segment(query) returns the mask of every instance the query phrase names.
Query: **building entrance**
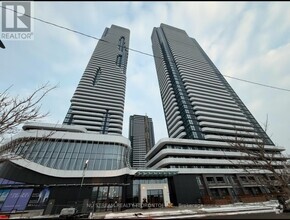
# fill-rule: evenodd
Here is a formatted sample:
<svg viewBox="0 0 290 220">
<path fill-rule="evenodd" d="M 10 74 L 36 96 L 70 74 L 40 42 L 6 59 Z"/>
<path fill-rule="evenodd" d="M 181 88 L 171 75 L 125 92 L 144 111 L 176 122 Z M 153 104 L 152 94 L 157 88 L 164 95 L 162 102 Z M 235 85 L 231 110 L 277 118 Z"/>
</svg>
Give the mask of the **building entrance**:
<svg viewBox="0 0 290 220">
<path fill-rule="evenodd" d="M 147 190 L 147 195 L 148 207 L 155 208 L 159 208 L 164 206 L 163 190 L 161 189 L 149 189 L 151 190 Z"/>
<path fill-rule="evenodd" d="M 145 201 L 149 209 L 150 208 L 162 208 L 168 206 L 169 203 L 170 205 L 169 191 L 167 183 L 162 184 L 140 184 L 140 199 L 139 201 L 141 206 L 144 202 Z"/>
</svg>

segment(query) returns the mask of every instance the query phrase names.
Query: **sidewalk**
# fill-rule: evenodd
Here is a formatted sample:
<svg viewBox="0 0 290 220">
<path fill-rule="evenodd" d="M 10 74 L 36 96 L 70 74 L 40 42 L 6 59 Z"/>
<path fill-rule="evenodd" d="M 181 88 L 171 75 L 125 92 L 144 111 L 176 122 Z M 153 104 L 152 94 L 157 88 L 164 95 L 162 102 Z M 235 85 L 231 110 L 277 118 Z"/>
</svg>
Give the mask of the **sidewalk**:
<svg viewBox="0 0 290 220">
<path fill-rule="evenodd" d="M 278 201 L 274 200 L 270 201 L 257 203 L 238 203 L 227 205 L 184 205 L 176 207 L 168 208 L 163 208 L 141 209 L 129 209 L 119 212 L 108 213 L 108 212 L 97 213 L 93 213 L 92 218 L 97 219 L 109 219 L 136 218 L 146 218 L 148 219 L 155 218 L 153 219 L 164 218 L 168 219 L 171 218 L 175 219 L 179 217 L 182 218 L 186 217 L 191 218 L 203 217 L 208 216 L 213 216 L 221 214 L 237 214 L 258 213 L 277 212 L 276 208 L 278 205 Z"/>
</svg>

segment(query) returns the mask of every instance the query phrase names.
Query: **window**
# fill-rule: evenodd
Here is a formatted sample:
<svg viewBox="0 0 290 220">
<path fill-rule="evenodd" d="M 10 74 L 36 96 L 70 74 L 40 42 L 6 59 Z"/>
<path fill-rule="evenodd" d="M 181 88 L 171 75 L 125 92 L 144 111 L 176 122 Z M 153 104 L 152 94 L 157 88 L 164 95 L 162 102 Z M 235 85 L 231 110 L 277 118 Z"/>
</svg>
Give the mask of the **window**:
<svg viewBox="0 0 290 220">
<path fill-rule="evenodd" d="M 101 129 L 101 133 L 103 134 L 107 134 L 108 132 L 109 127 L 110 115 L 108 112 L 110 111 L 107 109 L 105 114 L 104 115 L 104 116 Z"/>
<path fill-rule="evenodd" d="M 117 162 L 118 161 L 114 160 L 113 159 L 112 170 L 114 170 L 118 168 L 117 166 Z"/>
<path fill-rule="evenodd" d="M 99 159 L 95 161 L 94 166 L 94 170 L 99 170 L 100 168 L 101 159 L 100 161 Z"/>
<path fill-rule="evenodd" d="M 123 52 L 125 47 L 125 39 L 123 36 L 119 39 L 119 43 L 118 48 L 119 46 L 119 51 Z"/>
<path fill-rule="evenodd" d="M 100 78 L 101 74 L 101 69 L 99 68 L 97 68 L 94 79 L 93 80 L 93 86 L 97 86 L 96 85 Z"/>
<path fill-rule="evenodd" d="M 246 195 L 251 195 L 252 193 L 253 192 L 249 189 L 251 188 L 244 188 L 244 191 Z"/>
<path fill-rule="evenodd" d="M 227 183 L 231 183 L 231 179 L 230 176 L 226 176 Z"/>
<path fill-rule="evenodd" d="M 106 170 L 106 160 L 100 160 L 100 170 Z"/>
<path fill-rule="evenodd" d="M 122 61 L 122 55 L 118 54 L 116 60 L 116 65 L 119 67 L 121 67 Z"/>
<path fill-rule="evenodd" d="M 236 176 L 232 176 L 231 178 L 234 183 L 238 183 L 238 180 Z"/>
<path fill-rule="evenodd" d="M 94 143 L 92 150 L 93 155 L 94 154 L 98 153 L 99 149 L 98 148 L 98 143 Z"/>
<path fill-rule="evenodd" d="M 256 179 L 252 176 L 250 176 L 248 177 L 249 181 L 254 182 L 255 180 Z"/>
<path fill-rule="evenodd" d="M 222 196 L 226 196 L 229 195 L 228 190 L 224 188 L 220 189 L 220 192 Z"/>
<path fill-rule="evenodd" d="M 258 195 L 262 193 L 261 192 L 259 188 L 257 187 L 253 187 L 252 190 L 254 195 Z"/>
<path fill-rule="evenodd" d="M 225 183 L 224 178 L 222 177 L 216 177 L 217 182 L 220 183 Z"/>
<path fill-rule="evenodd" d="M 210 191 L 211 195 L 215 198 L 219 198 L 219 196 L 220 198 L 219 193 L 217 189 L 210 189 Z"/>
<path fill-rule="evenodd" d="M 241 176 L 240 179 L 242 182 L 248 182 L 246 177 L 245 176 Z"/>
<path fill-rule="evenodd" d="M 107 159 L 106 170 L 111 170 L 112 165 L 112 161 L 114 160 L 111 159 Z"/>
<path fill-rule="evenodd" d="M 202 186 L 201 178 L 198 176 L 197 175 L 196 179 L 199 186 Z"/>
<path fill-rule="evenodd" d="M 243 192 L 241 188 L 233 188 L 234 192 L 236 195 L 240 195 L 244 193 Z"/>
<path fill-rule="evenodd" d="M 215 183 L 214 178 L 212 177 L 206 177 L 206 179 L 209 184 L 214 183 Z"/>
<path fill-rule="evenodd" d="M 108 188 L 107 186 L 101 186 L 103 187 L 99 187 L 99 190 L 97 198 L 97 202 L 102 203 L 106 201 L 107 200 Z"/>
<path fill-rule="evenodd" d="M 114 201 L 120 201 L 122 189 L 120 186 L 110 186 L 108 196 L 109 199 L 114 199 Z"/>
</svg>

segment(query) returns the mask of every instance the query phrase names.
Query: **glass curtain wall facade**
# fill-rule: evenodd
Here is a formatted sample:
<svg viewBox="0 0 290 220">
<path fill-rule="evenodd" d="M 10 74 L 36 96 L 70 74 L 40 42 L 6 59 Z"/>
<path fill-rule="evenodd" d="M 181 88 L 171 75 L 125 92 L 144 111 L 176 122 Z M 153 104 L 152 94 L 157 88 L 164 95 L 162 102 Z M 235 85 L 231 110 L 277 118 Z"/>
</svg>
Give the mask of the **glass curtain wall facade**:
<svg viewBox="0 0 290 220">
<path fill-rule="evenodd" d="M 127 155 L 127 146 L 118 143 L 110 142 L 101 142 L 82 140 L 51 139 L 47 140 L 41 140 L 35 143 L 31 142 L 22 143 L 15 153 L 22 156 L 25 159 L 47 167 L 64 170 L 82 170 L 86 160 L 90 160 L 86 169 L 89 170 L 115 170 L 123 168 L 127 166 L 126 160 L 128 160 Z"/>
<path fill-rule="evenodd" d="M 144 168 L 146 163 L 145 156 L 154 145 L 155 143 L 153 124 L 152 119 L 147 116 L 135 115 L 131 116 L 130 115 L 129 126 L 129 138 L 131 142 L 131 150 L 132 148 L 131 157 L 131 166 L 134 168 Z"/>
</svg>

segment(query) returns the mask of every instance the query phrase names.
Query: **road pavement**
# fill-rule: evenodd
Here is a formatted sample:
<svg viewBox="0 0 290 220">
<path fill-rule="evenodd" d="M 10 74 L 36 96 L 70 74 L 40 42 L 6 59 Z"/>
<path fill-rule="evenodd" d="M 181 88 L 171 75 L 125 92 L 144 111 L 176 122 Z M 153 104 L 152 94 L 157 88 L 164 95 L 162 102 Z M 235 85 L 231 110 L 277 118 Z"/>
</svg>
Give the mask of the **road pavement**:
<svg viewBox="0 0 290 220">
<path fill-rule="evenodd" d="M 262 213 L 246 214 L 228 215 L 219 215 L 203 217 L 200 217 L 200 219 L 290 219 L 290 213 L 288 212 L 284 213 L 282 213 L 278 214 L 274 213 Z"/>
</svg>

